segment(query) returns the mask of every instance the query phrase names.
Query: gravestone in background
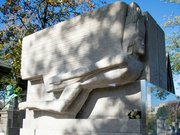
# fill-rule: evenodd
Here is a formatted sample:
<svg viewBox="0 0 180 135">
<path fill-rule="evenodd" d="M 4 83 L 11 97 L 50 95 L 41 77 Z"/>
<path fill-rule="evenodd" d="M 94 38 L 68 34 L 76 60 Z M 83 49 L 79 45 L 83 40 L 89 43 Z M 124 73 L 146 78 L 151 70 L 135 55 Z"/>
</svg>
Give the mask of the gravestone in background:
<svg viewBox="0 0 180 135">
<path fill-rule="evenodd" d="M 13 89 L 12 85 L 4 83 L 2 83 L 0 89 L 0 135 L 19 135 L 20 129 L 21 126 L 22 128 L 22 121 L 25 116 L 25 112 L 23 109 L 22 111 L 18 110 L 18 99 L 17 95 L 13 93 Z M 0 76 L 2 80 L 8 78 L 11 71 L 11 67 L 4 63 L 0 61 Z M 22 87 L 25 82 L 23 81 L 19 81 L 18 79 L 18 83 L 17 85 L 22 88 L 23 88 L 24 91 L 26 91 L 26 86 Z M 21 96 L 23 96 L 22 94 Z"/>
<path fill-rule="evenodd" d="M 23 126 L 20 133 L 22 135 L 63 135 L 67 134 L 74 135 L 88 135 L 93 134 L 110 135 L 115 133 L 119 135 L 123 134 L 143 134 L 145 131 L 142 124 L 144 119 L 129 119 L 128 114 L 134 109 L 141 111 L 143 110 L 142 106 L 143 102 L 142 97 L 142 84 L 140 80 L 146 80 L 156 85 L 165 89 L 167 88 L 166 63 L 164 40 L 164 33 L 151 16 L 147 13 L 142 13 L 136 2 L 129 5 L 123 2 L 116 2 L 112 4 L 101 8 L 94 11 L 71 19 L 35 33 L 24 38 L 22 49 L 22 63 L 21 72 L 22 78 L 28 80 L 27 101 L 20 104 L 19 109 L 26 109 L 26 117 L 23 122 Z"/>
</svg>

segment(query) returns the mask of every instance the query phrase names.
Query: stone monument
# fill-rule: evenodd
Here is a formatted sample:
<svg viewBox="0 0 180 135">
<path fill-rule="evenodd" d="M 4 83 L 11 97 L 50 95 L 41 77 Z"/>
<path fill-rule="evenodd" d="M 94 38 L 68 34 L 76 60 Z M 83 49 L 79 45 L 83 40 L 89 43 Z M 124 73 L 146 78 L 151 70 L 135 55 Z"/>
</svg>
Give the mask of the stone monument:
<svg viewBox="0 0 180 135">
<path fill-rule="evenodd" d="M 23 126 L 20 132 L 21 135 L 92 135 L 109 135 L 144 134 L 140 119 L 128 119 L 128 113 L 134 109 L 141 111 L 142 97 L 140 80 L 146 80 L 156 85 L 165 89 L 167 88 L 166 63 L 164 40 L 164 33 L 151 16 L 147 12 L 142 13 L 140 7 L 135 3 L 127 4 L 123 2 L 116 2 L 109 5 L 83 15 L 71 19 L 35 33 L 24 38 L 22 49 L 22 63 L 21 72 L 22 78 L 28 81 L 27 101 L 19 104 L 19 109 L 26 109 L 26 117 L 23 122 Z"/>
</svg>

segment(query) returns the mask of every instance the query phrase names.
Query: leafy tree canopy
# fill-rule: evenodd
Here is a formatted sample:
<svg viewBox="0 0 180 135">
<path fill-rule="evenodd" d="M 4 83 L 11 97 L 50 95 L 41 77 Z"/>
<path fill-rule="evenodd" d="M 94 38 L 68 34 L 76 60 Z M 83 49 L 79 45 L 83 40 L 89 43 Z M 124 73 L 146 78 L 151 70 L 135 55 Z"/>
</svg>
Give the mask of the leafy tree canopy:
<svg viewBox="0 0 180 135">
<path fill-rule="evenodd" d="M 176 16 L 172 15 L 174 16 L 169 16 L 164 24 L 164 27 L 167 28 L 171 28 L 173 32 L 172 31 L 171 35 L 166 37 L 167 49 L 168 53 L 169 52 L 172 65 L 172 69 L 175 74 L 179 74 L 180 72 L 180 16 L 174 15 Z M 180 0 L 161 0 L 163 1 L 173 3 L 180 4 Z"/>
<path fill-rule="evenodd" d="M 180 3 L 180 0 L 161 0 L 165 2 L 176 3 Z"/>
</svg>

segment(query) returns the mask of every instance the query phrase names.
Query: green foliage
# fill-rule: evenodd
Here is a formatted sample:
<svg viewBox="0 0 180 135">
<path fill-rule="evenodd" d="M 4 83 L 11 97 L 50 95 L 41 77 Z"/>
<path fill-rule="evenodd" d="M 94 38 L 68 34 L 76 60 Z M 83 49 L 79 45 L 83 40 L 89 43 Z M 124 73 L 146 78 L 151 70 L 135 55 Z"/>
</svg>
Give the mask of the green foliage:
<svg viewBox="0 0 180 135">
<path fill-rule="evenodd" d="M 175 3 L 180 3 L 180 0 L 160 0 L 164 2 Z"/>
<path fill-rule="evenodd" d="M 159 118 L 161 117 L 166 118 L 168 115 L 168 107 L 167 106 L 163 106 L 159 108 L 156 114 L 156 117 Z"/>
<path fill-rule="evenodd" d="M 84 1 L 73 0 L 6 0 L 4 4 L 0 7 L 0 25 L 2 29 L 0 31 L 0 59 L 7 62 L 12 68 L 12 74 L 11 79 L 17 80 L 18 77 L 20 77 L 21 55 L 21 51 L 22 41 L 23 37 L 45 28 L 49 27 L 60 22 L 68 19 L 78 15 L 89 11 L 95 8 L 100 5 L 98 3 L 104 4 L 104 0 L 96 2 L 88 0 Z"/>
<path fill-rule="evenodd" d="M 169 16 L 164 24 L 164 27 L 167 28 L 171 28 L 173 32 L 172 33 L 171 35 L 166 37 L 167 49 L 168 53 L 169 51 L 170 57 L 172 68 L 173 73 L 178 74 L 180 73 L 180 28 L 179 30 L 180 26 L 180 16 Z M 180 4 L 180 1 L 178 0 L 162 0 L 164 1 L 172 3 Z M 173 31 L 174 29 L 177 31 Z"/>
<path fill-rule="evenodd" d="M 173 32 L 171 36 L 166 37 L 167 46 L 167 50 L 169 53 L 170 54 L 171 66 L 174 73 L 179 73 L 180 71 L 180 31 L 176 32 Z"/>
<path fill-rule="evenodd" d="M 156 125 L 157 119 L 153 117 L 148 117 L 147 120 L 148 129 L 147 127 L 148 131 L 148 133 L 152 135 L 155 135 L 157 132 L 157 123 Z"/>
<path fill-rule="evenodd" d="M 10 84 L 15 87 L 16 87 L 17 84 L 15 80 L 13 79 L 11 79 L 11 75 L 10 74 L 6 76 L 0 76 L 0 90 L 5 90 L 6 89 L 6 85 Z"/>
<path fill-rule="evenodd" d="M 19 98 L 21 96 L 23 91 L 21 87 L 18 86 L 16 89 L 15 87 L 14 94 L 18 95 Z"/>
<path fill-rule="evenodd" d="M 167 21 L 164 23 L 164 27 L 170 27 L 179 26 L 180 24 L 180 16 L 174 16 L 172 17 L 168 17 Z"/>
<path fill-rule="evenodd" d="M 168 125 L 172 125 L 172 122 L 177 121 L 175 120 L 180 118 L 180 103 L 178 102 L 171 102 L 173 103 L 169 103 L 163 106 L 158 108 L 158 110 L 156 114 L 156 118 L 158 118 L 162 117 L 166 119 L 166 124 Z"/>
</svg>

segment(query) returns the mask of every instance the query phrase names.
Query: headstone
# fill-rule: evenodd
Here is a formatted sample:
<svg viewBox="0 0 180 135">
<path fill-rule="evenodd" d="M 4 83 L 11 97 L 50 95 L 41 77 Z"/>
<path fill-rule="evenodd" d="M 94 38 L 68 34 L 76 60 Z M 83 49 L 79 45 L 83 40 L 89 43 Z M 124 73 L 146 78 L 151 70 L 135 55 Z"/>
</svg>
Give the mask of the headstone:
<svg viewBox="0 0 180 135">
<path fill-rule="evenodd" d="M 1 134 L 8 135 L 19 135 L 20 131 L 20 129 L 22 126 L 22 120 L 24 119 L 25 115 L 25 111 L 23 110 L 19 110 L 11 108 L 5 108 L 2 110 L 0 110 L 0 134 L 3 133 Z"/>
<path fill-rule="evenodd" d="M 163 135 L 167 132 L 165 132 L 165 126 L 164 128 L 165 123 L 165 119 L 161 118 L 157 119 L 157 134 L 159 135 Z"/>
<path fill-rule="evenodd" d="M 145 134 L 146 130 L 142 124 L 143 118 L 145 118 L 143 113 L 141 119 L 129 119 L 128 114 L 134 109 L 140 111 L 145 110 L 142 106 L 144 97 L 142 92 L 143 86 L 141 80 L 145 79 L 163 88 L 167 89 L 166 63 L 164 41 L 164 33 L 151 16 L 147 13 L 142 13 L 139 6 L 135 3 L 129 5 L 123 2 L 116 2 L 91 12 L 71 19 L 35 33 L 23 38 L 21 72 L 22 78 L 28 80 L 27 101 L 19 104 L 19 109 L 26 109 L 26 117 L 23 122 L 23 126 L 20 131 L 20 135 L 76 135 L 88 135 L 95 134 L 108 135 Z"/>
<path fill-rule="evenodd" d="M 10 66 L 5 63 L 1 61 L 0 62 L 0 78 L 3 79 L 1 78 L 5 77 L 10 74 L 11 68 Z M 4 85 L 3 87 L 4 84 L 0 84 L 0 109 L 2 109 L 4 107 L 5 103 L 5 90 L 3 89 Z"/>
</svg>

